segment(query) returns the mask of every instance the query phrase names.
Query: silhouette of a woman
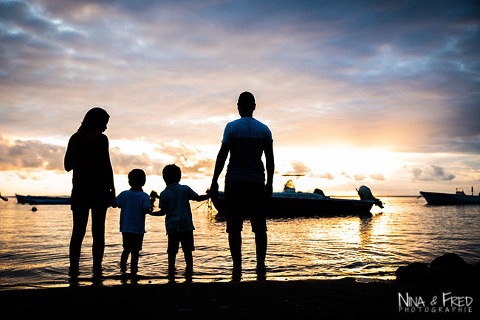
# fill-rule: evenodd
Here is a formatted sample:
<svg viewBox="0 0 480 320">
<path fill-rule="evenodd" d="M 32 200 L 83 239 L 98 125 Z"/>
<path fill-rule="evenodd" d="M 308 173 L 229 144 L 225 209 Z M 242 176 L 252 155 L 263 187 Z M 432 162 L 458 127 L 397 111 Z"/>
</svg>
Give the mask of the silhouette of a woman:
<svg viewBox="0 0 480 320">
<path fill-rule="evenodd" d="M 107 136 L 102 133 L 107 129 L 109 115 L 104 109 L 96 107 L 89 110 L 86 114 L 77 132 L 72 135 L 69 141 L 64 161 L 66 171 L 73 170 L 71 201 L 71 208 L 73 215 L 73 227 L 70 245 L 70 276 L 75 279 L 79 275 L 79 262 L 82 244 L 86 230 L 90 209 L 92 213 L 93 261 L 93 273 L 95 277 L 101 275 L 105 241 L 104 240 L 105 221 L 107 208 L 113 204 L 115 196 L 113 173 L 109 153 L 109 142 Z"/>
</svg>

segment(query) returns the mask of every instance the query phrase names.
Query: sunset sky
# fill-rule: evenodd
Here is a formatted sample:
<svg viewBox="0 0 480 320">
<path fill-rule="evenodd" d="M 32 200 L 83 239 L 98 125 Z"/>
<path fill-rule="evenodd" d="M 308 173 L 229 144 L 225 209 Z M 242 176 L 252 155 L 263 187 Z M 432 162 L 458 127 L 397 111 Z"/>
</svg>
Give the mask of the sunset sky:
<svg viewBox="0 0 480 320">
<path fill-rule="evenodd" d="M 183 169 L 183 182 L 202 194 L 208 186 L 226 122 L 237 119 L 236 102 L 241 91 L 251 91 L 257 99 L 255 117 L 269 126 L 273 134 L 276 161 L 275 190 L 280 190 L 287 179 L 282 174 L 295 173 L 307 174 L 296 181 L 298 189 L 305 191 L 321 188 L 328 195 L 355 194 L 355 189 L 364 184 L 380 195 L 418 195 L 420 190 L 454 192 L 456 187 L 480 189 L 480 3 L 476 1 L 230 1 L 226 0 L 196 1 L 111 0 L 101 1 L 72 0 L 0 1 L 0 190 L 3 195 L 26 194 L 69 194 L 71 187 L 71 174 L 63 171 L 63 158 L 69 137 L 77 130 L 87 110 L 95 106 L 104 107 L 111 116 L 107 131 L 117 192 L 127 188 L 125 173 L 134 168 L 143 168 L 148 175 L 145 191 L 164 189 L 160 174 L 164 164 L 175 163 Z"/>
</svg>

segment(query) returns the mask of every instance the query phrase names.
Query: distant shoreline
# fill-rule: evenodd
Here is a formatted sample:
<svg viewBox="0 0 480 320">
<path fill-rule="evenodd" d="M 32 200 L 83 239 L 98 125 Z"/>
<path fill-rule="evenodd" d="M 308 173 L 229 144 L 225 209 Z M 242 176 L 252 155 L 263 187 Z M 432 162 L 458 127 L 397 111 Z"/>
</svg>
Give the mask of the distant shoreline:
<svg viewBox="0 0 480 320">
<path fill-rule="evenodd" d="M 376 195 L 377 198 L 388 197 L 423 197 L 419 194 L 417 195 Z M 39 195 L 35 194 L 35 196 L 39 196 L 56 197 L 68 197 L 71 195 L 64 195 L 52 194 L 44 195 L 46 194 L 41 194 Z M 345 197 L 359 197 L 356 195 L 327 195 L 331 197 L 336 197 L 340 198 Z M 14 195 L 3 195 L 3 197 L 11 199 L 15 199 L 17 197 Z"/>
</svg>

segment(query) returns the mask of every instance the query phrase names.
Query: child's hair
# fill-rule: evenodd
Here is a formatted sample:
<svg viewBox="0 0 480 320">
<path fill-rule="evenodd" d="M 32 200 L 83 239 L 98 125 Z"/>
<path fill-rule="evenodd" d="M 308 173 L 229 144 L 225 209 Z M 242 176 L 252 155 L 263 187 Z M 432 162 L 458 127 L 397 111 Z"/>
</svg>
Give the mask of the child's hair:
<svg viewBox="0 0 480 320">
<path fill-rule="evenodd" d="M 164 181 L 168 184 L 173 183 L 178 183 L 181 179 L 181 169 L 177 166 L 175 164 L 172 164 L 165 166 L 162 172 L 163 177 Z"/>
<path fill-rule="evenodd" d="M 129 183 L 131 187 L 138 188 L 143 187 L 146 181 L 146 176 L 145 172 L 141 169 L 134 169 L 129 172 L 128 177 Z"/>
</svg>

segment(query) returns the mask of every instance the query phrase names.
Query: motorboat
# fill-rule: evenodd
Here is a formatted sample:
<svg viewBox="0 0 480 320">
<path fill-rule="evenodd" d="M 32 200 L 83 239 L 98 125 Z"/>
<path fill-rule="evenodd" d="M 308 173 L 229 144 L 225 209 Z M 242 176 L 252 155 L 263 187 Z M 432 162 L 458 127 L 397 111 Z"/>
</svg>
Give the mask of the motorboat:
<svg viewBox="0 0 480 320">
<path fill-rule="evenodd" d="M 370 210 L 374 204 L 382 204 L 379 200 L 375 198 L 352 199 L 337 197 L 336 198 L 325 195 L 322 190 L 318 189 L 311 193 L 307 192 L 297 192 L 292 181 L 290 179 L 285 185 L 282 192 L 274 192 L 268 201 L 267 208 L 267 217 L 285 217 L 308 216 L 330 216 L 353 215 L 371 215 Z M 212 202 L 218 212 L 216 215 L 220 217 L 225 215 L 225 196 L 224 192 L 219 192 L 217 196 L 212 197 Z M 369 189 L 363 185 L 362 187 Z"/>
<path fill-rule="evenodd" d="M 20 195 L 16 194 L 16 198 L 18 203 L 21 204 L 33 204 L 37 205 L 46 204 L 70 204 L 71 202 L 71 197 L 67 196 L 60 197 L 52 196 L 38 196 L 24 195 Z"/>
<path fill-rule="evenodd" d="M 472 188 L 472 195 L 468 195 L 461 189 L 457 188 L 455 194 L 420 191 L 420 194 L 424 197 L 428 204 L 433 205 L 448 205 L 471 204 L 480 204 L 480 195 L 477 196 L 473 195 L 473 186 Z"/>
</svg>

